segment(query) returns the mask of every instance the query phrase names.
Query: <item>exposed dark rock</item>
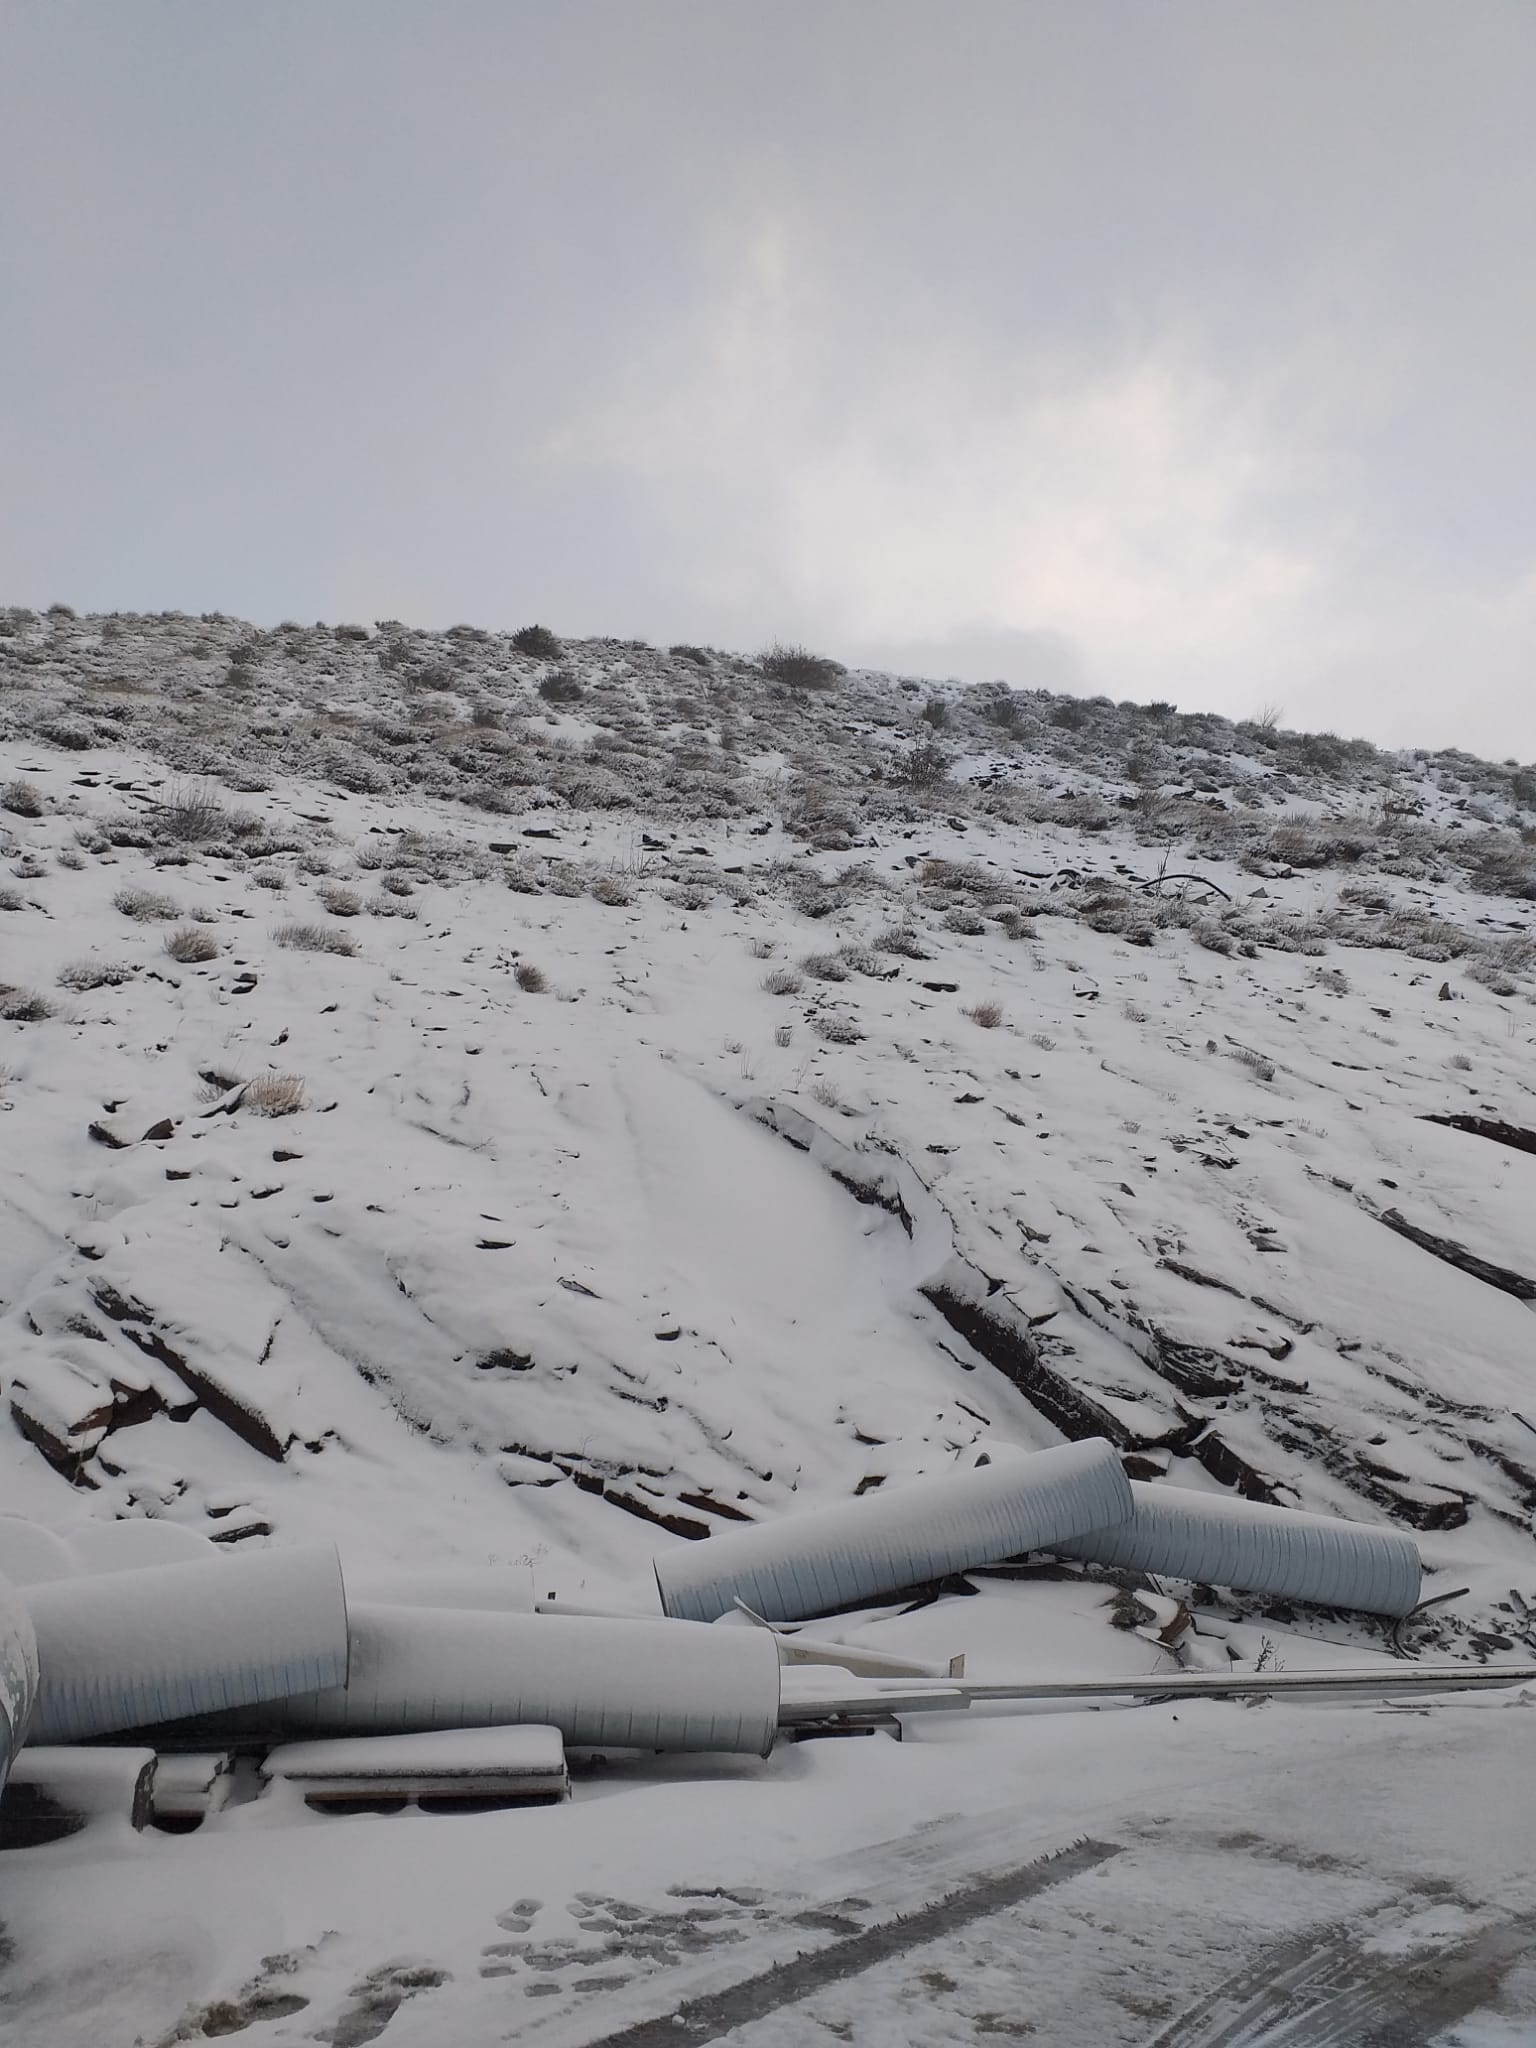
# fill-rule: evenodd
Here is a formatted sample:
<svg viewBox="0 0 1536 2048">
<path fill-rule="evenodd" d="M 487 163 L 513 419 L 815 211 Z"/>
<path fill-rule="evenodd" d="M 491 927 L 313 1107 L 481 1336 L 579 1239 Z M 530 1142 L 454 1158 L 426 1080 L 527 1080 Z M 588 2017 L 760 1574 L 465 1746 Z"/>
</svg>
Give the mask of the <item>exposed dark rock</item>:
<svg viewBox="0 0 1536 2048">
<path fill-rule="evenodd" d="M 1483 1259 L 1455 1241 L 1437 1236 L 1410 1223 L 1395 1208 L 1381 1213 L 1378 1219 L 1395 1232 L 1461 1271 L 1522 1301 L 1536 1300 L 1536 1282 L 1526 1276 Z"/>
<path fill-rule="evenodd" d="M 1495 1119 L 1459 1114 L 1424 1114 L 1420 1120 L 1486 1138 L 1510 1148 L 1536 1154 L 1536 1132 Z"/>
</svg>

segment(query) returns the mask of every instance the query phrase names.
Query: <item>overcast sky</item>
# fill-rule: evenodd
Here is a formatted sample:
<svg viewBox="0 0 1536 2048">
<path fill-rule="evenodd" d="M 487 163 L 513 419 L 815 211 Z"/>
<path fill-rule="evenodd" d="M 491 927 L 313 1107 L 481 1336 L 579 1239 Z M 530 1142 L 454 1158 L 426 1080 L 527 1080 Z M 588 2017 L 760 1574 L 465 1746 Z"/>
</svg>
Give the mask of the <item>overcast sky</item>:
<svg viewBox="0 0 1536 2048">
<path fill-rule="evenodd" d="M 860 661 L 1247 714 L 1275 702 L 1293 725 L 1536 756 L 1536 4 L 1521 0 L 673 0 L 0 0 L 0 601 L 284 617 L 521 625 L 753 648 L 780 636 Z"/>
</svg>

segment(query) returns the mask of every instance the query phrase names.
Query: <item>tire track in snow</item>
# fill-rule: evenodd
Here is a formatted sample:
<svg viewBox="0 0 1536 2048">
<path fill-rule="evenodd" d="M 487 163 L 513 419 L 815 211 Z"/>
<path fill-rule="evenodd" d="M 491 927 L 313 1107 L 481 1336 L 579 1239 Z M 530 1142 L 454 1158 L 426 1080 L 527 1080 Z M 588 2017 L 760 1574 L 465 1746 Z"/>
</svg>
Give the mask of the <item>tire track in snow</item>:
<svg viewBox="0 0 1536 2048">
<path fill-rule="evenodd" d="M 719 1992 L 688 2000 L 663 2017 L 639 2021 L 590 2043 L 590 2048 L 669 2048 L 718 2040 L 736 2028 L 801 2001 L 831 1986 L 1096 1868 L 1121 1853 L 1121 1846 L 1085 1839 L 1057 1853 L 955 1890 L 929 1905 L 841 1938 L 822 1948 L 773 1965 Z"/>
</svg>

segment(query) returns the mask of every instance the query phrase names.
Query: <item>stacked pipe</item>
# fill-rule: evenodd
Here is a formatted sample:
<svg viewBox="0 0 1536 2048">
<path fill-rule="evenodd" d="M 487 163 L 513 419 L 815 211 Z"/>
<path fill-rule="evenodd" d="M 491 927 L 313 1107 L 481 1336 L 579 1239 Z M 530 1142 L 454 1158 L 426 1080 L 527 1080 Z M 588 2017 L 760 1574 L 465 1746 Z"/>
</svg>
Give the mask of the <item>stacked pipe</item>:
<svg viewBox="0 0 1536 2048">
<path fill-rule="evenodd" d="M 1034 1551 L 1305 1601 L 1401 1617 L 1419 1600 L 1420 1558 L 1412 1539 L 1396 1531 L 1169 1487 L 1128 1482 L 1112 1445 L 1094 1438 L 745 1527 L 666 1551 L 653 1561 L 662 1615 L 625 1617 L 538 1613 L 526 1569 L 447 1566 L 343 1573 L 334 1548 L 314 1545 L 227 1558 L 196 1534 L 161 1524 L 93 1524 L 68 1541 L 15 1518 L 1 1517 L 0 1594 L 0 1785 L 20 1744 L 77 1745 L 179 1723 L 260 1737 L 385 1738 L 438 1731 L 540 1726 L 577 1745 L 766 1755 L 783 1720 L 779 1676 L 786 1653 L 771 1626 L 875 1602 L 955 1573 Z M 768 1629 L 711 1627 L 741 1607 Z M 199 1785 L 218 1780 L 218 1757 L 200 1759 Z"/>
</svg>

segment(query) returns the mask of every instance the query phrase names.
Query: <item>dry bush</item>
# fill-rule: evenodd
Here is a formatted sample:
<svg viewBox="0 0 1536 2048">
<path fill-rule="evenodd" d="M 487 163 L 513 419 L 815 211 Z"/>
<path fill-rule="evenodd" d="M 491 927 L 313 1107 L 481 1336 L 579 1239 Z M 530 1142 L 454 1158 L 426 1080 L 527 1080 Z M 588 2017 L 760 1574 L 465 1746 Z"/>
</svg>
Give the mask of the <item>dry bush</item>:
<svg viewBox="0 0 1536 2048">
<path fill-rule="evenodd" d="M 1473 935 L 1431 914 L 1404 911 L 1394 914 L 1373 930 L 1372 936 L 1378 945 L 1399 949 L 1428 962 L 1441 964 L 1475 950 L 1478 942 Z"/>
<path fill-rule="evenodd" d="M 609 907 L 625 907 L 631 904 L 633 899 L 629 889 L 621 877 L 611 873 L 598 876 L 591 886 L 591 894 L 595 900 Z"/>
<path fill-rule="evenodd" d="M 218 942 L 210 932 L 195 925 L 183 925 L 168 935 L 164 943 L 166 952 L 180 964 L 198 964 L 217 959 L 220 949 Z"/>
<path fill-rule="evenodd" d="M 145 922 L 169 920 L 181 915 L 179 906 L 173 898 L 141 888 L 129 887 L 117 891 L 112 898 L 114 907 L 124 915 L 136 921 Z"/>
<path fill-rule="evenodd" d="M 839 957 L 847 968 L 856 973 L 883 980 L 893 978 L 900 971 L 871 946 L 851 943 L 839 948 Z"/>
<path fill-rule="evenodd" d="M 1531 848 L 1519 835 L 1490 834 L 1466 850 L 1467 864 L 1474 886 L 1485 893 L 1505 895 L 1526 900 L 1536 898 L 1536 861 Z"/>
<path fill-rule="evenodd" d="M 414 920 L 420 915 L 415 904 L 381 891 L 368 901 L 365 907 L 369 915 L 377 917 Z"/>
<path fill-rule="evenodd" d="M 997 1028 L 1002 1024 L 1004 1012 L 1000 1004 L 991 1000 L 978 1003 L 964 1010 L 963 1014 L 980 1027 L 987 1029 Z"/>
<path fill-rule="evenodd" d="M 0 1020 L 22 1024 L 43 1021 L 56 1014 L 56 1006 L 45 996 L 38 991 L 19 987 L 0 986 Z"/>
<path fill-rule="evenodd" d="M 55 856 L 58 866 L 70 870 L 76 871 L 84 869 L 87 864 L 83 855 L 73 847 L 60 849 Z"/>
<path fill-rule="evenodd" d="M 775 642 L 759 657 L 758 666 L 765 676 L 792 690 L 824 690 L 832 688 L 846 672 L 843 665 L 827 657 L 817 655 L 802 646 Z"/>
<path fill-rule="evenodd" d="M 317 888 L 317 896 L 323 907 L 333 915 L 340 917 L 350 917 L 358 915 L 362 908 L 362 899 L 356 890 L 334 883 L 326 883 Z"/>
<path fill-rule="evenodd" d="M 540 697 L 546 702 L 558 705 L 575 703 L 581 700 L 585 693 L 579 676 L 571 670 L 561 668 L 540 681 L 537 687 Z"/>
<path fill-rule="evenodd" d="M 802 958 L 801 965 L 805 972 L 815 978 L 836 983 L 849 979 L 849 968 L 839 955 L 813 953 Z"/>
<path fill-rule="evenodd" d="M 830 1043 L 844 1045 L 860 1042 L 866 1034 L 853 1018 L 838 1013 L 813 1019 L 813 1025 L 819 1036 Z"/>
<path fill-rule="evenodd" d="M 748 949 L 752 957 L 759 959 L 767 959 L 772 957 L 776 948 L 776 942 L 770 939 L 759 937 L 750 940 Z"/>
<path fill-rule="evenodd" d="M 803 986 L 803 978 L 797 970 L 788 966 L 780 966 L 771 970 L 762 979 L 761 986 L 766 993 L 777 996 L 791 996 L 799 993 Z"/>
<path fill-rule="evenodd" d="M 41 792 L 33 785 L 23 780 L 14 780 L 0 787 L 0 807 L 16 815 L 34 819 L 43 816 L 45 811 L 45 802 Z"/>
<path fill-rule="evenodd" d="M 302 1077 L 291 1074 L 268 1073 L 255 1078 L 247 1083 L 242 1094 L 240 1106 L 258 1115 L 276 1117 L 296 1113 L 305 1106 L 305 1085 Z"/>
<path fill-rule="evenodd" d="M 257 887 L 273 891 L 285 891 L 288 885 L 286 875 L 280 871 L 271 868 L 258 871 L 253 878 Z"/>
<path fill-rule="evenodd" d="M 19 892 L 8 887 L 0 887 L 0 912 L 19 912 L 25 908 L 25 900 Z"/>
<path fill-rule="evenodd" d="M 1255 1078 L 1265 1082 L 1272 1082 L 1276 1075 L 1276 1068 L 1266 1057 L 1250 1048 L 1240 1047 L 1234 1051 L 1232 1057 L 1254 1074 Z"/>
<path fill-rule="evenodd" d="M 303 924 L 290 924 L 276 929 L 272 934 L 274 943 L 287 949 L 318 953 L 325 953 L 349 957 L 356 954 L 357 944 L 351 936 L 328 927 Z"/>
<path fill-rule="evenodd" d="M 879 951 L 918 961 L 925 961 L 932 957 L 917 931 L 910 925 L 888 927 L 877 935 L 873 943 Z"/>
<path fill-rule="evenodd" d="M 132 979 L 135 969 L 124 963 L 93 959 L 82 959 L 64 965 L 56 976 L 57 985 L 76 992 L 87 992 L 101 988 L 118 986 Z"/>
<path fill-rule="evenodd" d="M 921 790 L 941 788 L 949 782 L 951 765 L 948 753 L 935 737 L 929 737 L 912 747 L 892 771 L 892 781 L 909 788 Z"/>
<path fill-rule="evenodd" d="M 945 913 L 943 923 L 946 929 L 962 936 L 985 936 L 987 929 L 986 920 L 976 911 L 962 904 Z"/>
<path fill-rule="evenodd" d="M 396 869 L 392 869 L 382 874 L 380 887 L 393 896 L 406 897 L 414 893 L 415 885 L 409 875 Z"/>
<path fill-rule="evenodd" d="M 781 1048 L 787 1048 L 793 1041 L 794 1025 L 790 1022 L 786 1021 L 781 1023 L 775 1028 L 774 1037 L 774 1043 Z"/>
<path fill-rule="evenodd" d="M 226 824 L 223 808 L 216 791 L 207 784 L 188 783 L 175 785 L 160 811 L 160 822 L 165 836 L 175 842 L 193 844 L 217 837 L 224 831 Z"/>
<path fill-rule="evenodd" d="M 519 652 L 538 659 L 558 660 L 564 652 L 562 643 L 551 630 L 541 625 L 535 624 L 518 630 L 512 637 L 512 645 Z"/>
<path fill-rule="evenodd" d="M 812 1099 L 822 1106 L 829 1109 L 838 1110 L 842 1109 L 842 1100 L 835 1087 L 824 1079 L 818 1079 L 809 1090 Z"/>
<path fill-rule="evenodd" d="M 528 993 L 538 993 L 545 992 L 549 986 L 547 977 L 542 969 L 530 962 L 519 962 L 514 970 L 514 978 L 518 987 Z"/>
</svg>

